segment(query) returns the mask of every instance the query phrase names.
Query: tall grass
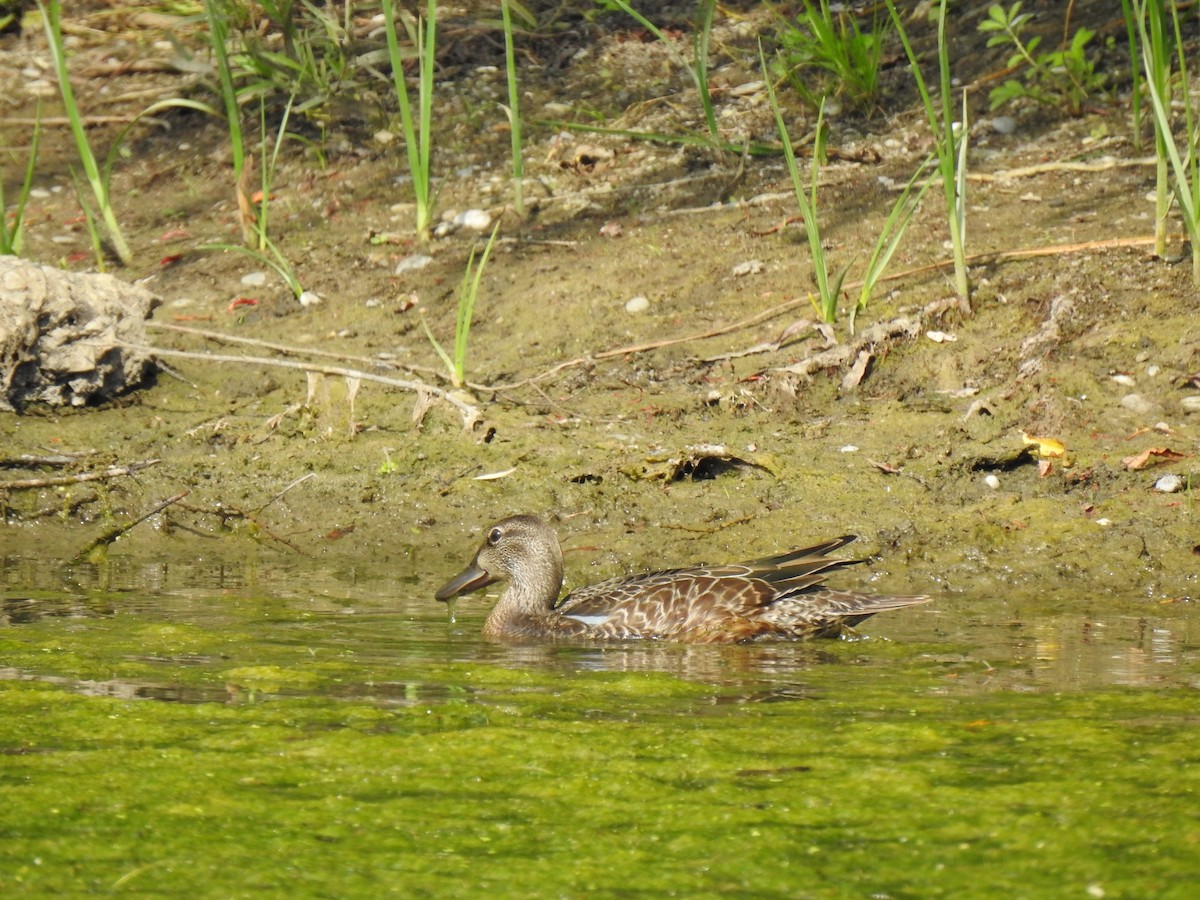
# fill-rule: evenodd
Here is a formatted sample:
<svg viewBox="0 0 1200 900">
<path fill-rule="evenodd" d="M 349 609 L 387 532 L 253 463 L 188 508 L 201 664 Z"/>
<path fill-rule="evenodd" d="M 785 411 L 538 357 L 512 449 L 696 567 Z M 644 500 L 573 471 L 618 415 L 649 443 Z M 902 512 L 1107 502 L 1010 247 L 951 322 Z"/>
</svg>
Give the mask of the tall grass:
<svg viewBox="0 0 1200 900">
<path fill-rule="evenodd" d="M 431 172 L 432 102 L 435 61 L 437 0 L 428 0 L 423 33 L 420 18 L 408 29 L 416 48 L 418 67 L 418 91 L 417 116 L 414 117 L 404 70 L 404 57 L 400 49 L 396 28 L 394 0 L 382 0 L 382 5 L 388 50 L 396 94 L 399 102 L 410 173 L 412 178 L 416 207 L 416 233 L 421 240 L 429 240 L 432 218 Z"/>
<path fill-rule="evenodd" d="M 0 174 L 0 255 L 20 255 L 24 245 L 24 213 L 32 186 L 41 135 L 41 116 L 39 107 L 31 139 L 31 144 L 23 178 L 20 185 L 10 222 L 4 190 L 4 178 Z"/>
<path fill-rule="evenodd" d="M 96 210 L 103 224 L 112 249 L 122 265 L 130 265 L 133 260 L 132 253 L 124 237 L 112 205 L 109 180 L 101 170 L 88 140 L 80 111 L 75 99 L 68 71 L 60 18 L 60 0 L 36 1 L 41 14 L 66 113 L 76 145 L 77 153 L 96 205 Z M 85 202 L 80 194 L 81 205 Z"/>
<path fill-rule="evenodd" d="M 521 126 L 519 95 L 519 88 L 516 75 L 516 66 L 510 5 L 510 0 L 501 0 L 501 7 L 505 46 L 506 69 L 509 103 L 505 110 L 510 125 L 511 143 L 513 199 L 513 207 L 518 216 L 524 217 L 523 192 L 523 144 Z"/>
<path fill-rule="evenodd" d="M 1193 282 L 1200 286 L 1200 158 L 1200 134 L 1197 130 L 1196 98 L 1191 87 L 1179 12 L 1175 1 L 1170 4 L 1183 117 L 1182 153 L 1172 130 L 1170 87 L 1171 60 L 1164 34 L 1155 35 L 1153 31 L 1154 14 L 1150 8 L 1156 4 L 1151 0 L 1134 0 L 1146 77 L 1146 88 L 1150 96 L 1160 165 L 1165 154 L 1174 176 L 1174 194 L 1191 244 Z"/>
<path fill-rule="evenodd" d="M 496 223 L 477 266 L 475 262 L 475 248 L 471 252 L 459 290 L 453 358 L 436 339 L 425 318 L 421 318 L 425 333 L 450 374 L 453 385 L 458 389 L 466 385 L 466 361 L 470 329 L 483 273 L 499 231 L 500 223 Z"/>
<path fill-rule="evenodd" d="M 814 305 L 825 323 L 834 323 L 842 283 L 846 274 L 845 268 L 831 280 L 828 264 L 821 239 L 819 221 L 817 215 L 817 201 L 820 166 L 823 153 L 824 101 L 820 103 L 807 184 L 801 174 L 773 84 L 769 74 L 764 54 L 760 43 L 760 63 L 767 85 L 769 98 L 788 169 L 802 217 L 810 250 L 818 294 Z"/>
<path fill-rule="evenodd" d="M 955 290 L 960 298 L 968 299 L 970 294 L 969 276 L 966 264 L 966 223 L 968 120 L 967 100 L 965 90 L 962 101 L 961 123 L 955 123 L 946 32 L 947 0 L 941 0 L 937 5 L 937 37 L 940 95 L 936 104 L 929 90 L 918 61 L 893 0 L 885 0 L 890 16 L 904 47 L 933 134 L 938 176 L 942 185 L 954 265 Z"/>
</svg>

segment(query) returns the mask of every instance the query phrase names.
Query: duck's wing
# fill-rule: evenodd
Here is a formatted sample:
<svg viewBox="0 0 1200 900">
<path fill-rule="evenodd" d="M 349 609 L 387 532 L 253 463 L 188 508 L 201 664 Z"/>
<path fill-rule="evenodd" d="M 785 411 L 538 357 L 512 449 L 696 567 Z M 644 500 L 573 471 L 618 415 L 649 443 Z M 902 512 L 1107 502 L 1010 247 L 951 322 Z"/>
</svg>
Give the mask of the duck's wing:
<svg viewBox="0 0 1200 900">
<path fill-rule="evenodd" d="M 854 536 L 844 536 L 816 545 L 745 563 L 673 569 L 615 578 L 576 590 L 555 605 L 555 613 L 579 621 L 609 635 L 664 636 L 692 630 L 714 621 L 733 621 L 755 614 L 782 598 L 797 597 L 822 583 L 828 570 L 851 565 L 860 560 L 831 559 L 823 555 L 852 541 Z"/>
</svg>

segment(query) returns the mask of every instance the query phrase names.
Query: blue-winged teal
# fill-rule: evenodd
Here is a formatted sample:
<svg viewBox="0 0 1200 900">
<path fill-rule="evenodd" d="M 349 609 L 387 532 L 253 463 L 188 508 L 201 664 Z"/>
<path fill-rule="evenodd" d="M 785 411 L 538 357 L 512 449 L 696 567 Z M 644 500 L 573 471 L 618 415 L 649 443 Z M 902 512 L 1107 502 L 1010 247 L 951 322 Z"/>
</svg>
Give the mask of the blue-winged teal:
<svg viewBox="0 0 1200 900">
<path fill-rule="evenodd" d="M 619 577 L 582 588 L 559 600 L 563 579 L 563 556 L 555 531 L 536 516 L 517 515 L 491 525 L 472 563 L 434 595 L 443 602 L 507 577 L 510 582 L 485 622 L 484 635 L 491 638 L 658 639 L 696 643 L 728 643 L 767 639 L 793 640 L 814 637 L 835 637 L 873 614 L 929 601 L 927 596 L 877 596 L 824 587 L 826 572 L 861 561 L 825 557 L 856 538 L 847 535 L 810 547 L 742 564 L 686 568 Z"/>
</svg>

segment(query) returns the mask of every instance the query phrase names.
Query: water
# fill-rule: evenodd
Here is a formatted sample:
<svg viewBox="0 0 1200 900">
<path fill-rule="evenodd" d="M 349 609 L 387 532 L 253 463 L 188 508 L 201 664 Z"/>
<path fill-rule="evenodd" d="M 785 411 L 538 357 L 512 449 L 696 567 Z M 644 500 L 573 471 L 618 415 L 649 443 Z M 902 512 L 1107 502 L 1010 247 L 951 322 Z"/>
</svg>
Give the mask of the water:
<svg viewBox="0 0 1200 900">
<path fill-rule="evenodd" d="M 111 562 L 101 567 L 64 565 L 27 556 L 0 560 L 0 887 L 5 896 L 101 893 L 214 896 L 699 896 L 827 897 L 1030 896 L 1192 896 L 1200 871 L 1198 743 L 1200 648 L 1191 606 L 1094 602 L 1048 608 L 1033 598 L 952 598 L 870 620 L 866 640 L 740 647 L 492 645 L 478 639 L 487 603 L 473 597 L 460 600 L 454 625 L 427 585 L 370 572 L 257 562 Z"/>
</svg>

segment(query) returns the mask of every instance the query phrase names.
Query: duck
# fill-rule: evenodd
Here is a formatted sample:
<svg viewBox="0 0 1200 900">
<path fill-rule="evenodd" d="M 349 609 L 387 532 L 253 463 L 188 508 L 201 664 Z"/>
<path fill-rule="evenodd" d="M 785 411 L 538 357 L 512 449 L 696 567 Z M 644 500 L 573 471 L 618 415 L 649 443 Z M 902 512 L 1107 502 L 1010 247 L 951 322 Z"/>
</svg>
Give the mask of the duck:
<svg viewBox="0 0 1200 900">
<path fill-rule="evenodd" d="M 482 634 L 488 639 L 520 641 L 559 640 L 601 641 L 646 639 L 687 643 L 737 643 L 849 636 L 850 629 L 877 613 L 930 602 L 928 595 L 885 596 L 835 589 L 824 585 L 828 573 L 863 561 L 827 556 L 857 538 L 848 534 L 815 545 L 743 563 L 670 569 L 617 577 L 577 589 L 560 599 L 564 578 L 563 554 L 555 529 L 533 514 L 510 516 L 489 526 L 471 563 L 435 593 L 436 600 L 446 602 L 505 578 L 509 582 L 485 621 Z"/>
</svg>

